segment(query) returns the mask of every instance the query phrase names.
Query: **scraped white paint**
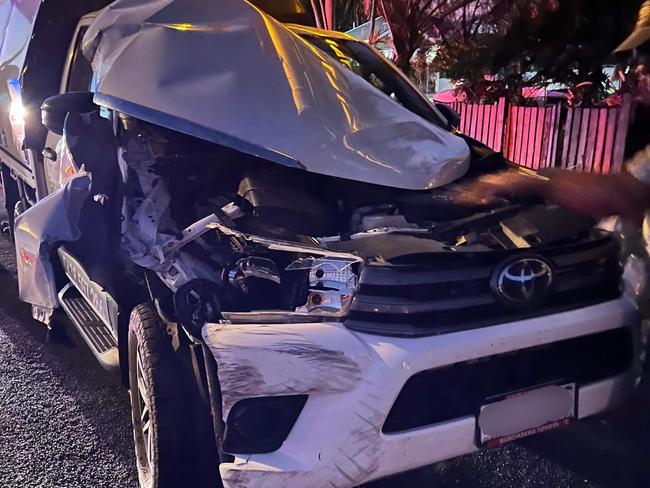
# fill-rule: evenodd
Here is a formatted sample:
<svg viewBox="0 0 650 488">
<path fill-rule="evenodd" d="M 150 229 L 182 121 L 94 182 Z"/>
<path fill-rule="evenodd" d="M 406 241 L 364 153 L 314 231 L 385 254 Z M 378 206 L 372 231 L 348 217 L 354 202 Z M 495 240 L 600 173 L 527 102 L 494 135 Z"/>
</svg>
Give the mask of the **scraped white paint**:
<svg viewBox="0 0 650 488">
<path fill-rule="evenodd" d="M 632 303 L 624 298 L 581 309 L 517 322 L 437 336 L 407 339 L 355 333 L 336 323 L 265 325 L 254 324 L 236 325 L 207 324 L 203 331 L 204 339 L 217 361 L 226 419 L 229 407 L 245 396 L 309 393 L 309 399 L 285 442 L 279 450 L 266 454 L 237 453 L 234 462 L 220 464 L 225 488 L 301 488 L 307 486 L 351 487 L 369 481 L 476 451 L 476 418 L 471 416 L 387 436 L 380 430 L 405 381 L 418 372 L 484 357 L 569 339 L 626 326 L 634 327 L 633 332 L 638 344 L 638 331 Z M 607 410 L 633 391 L 639 368 L 638 362 L 625 374 L 578 388 L 576 415 L 580 418 Z M 286 348 L 287 342 L 308 347 L 315 351 L 327 351 L 326 355 L 302 356 Z M 328 365 L 327 353 L 338 359 Z"/>
</svg>

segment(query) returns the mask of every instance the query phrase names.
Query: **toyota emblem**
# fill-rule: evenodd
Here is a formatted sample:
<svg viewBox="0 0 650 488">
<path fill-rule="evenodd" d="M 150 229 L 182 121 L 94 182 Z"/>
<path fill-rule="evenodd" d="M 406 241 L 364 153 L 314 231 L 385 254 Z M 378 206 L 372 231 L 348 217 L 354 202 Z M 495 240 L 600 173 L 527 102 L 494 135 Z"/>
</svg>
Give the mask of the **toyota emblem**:
<svg viewBox="0 0 650 488">
<path fill-rule="evenodd" d="M 546 298 L 553 283 L 553 272 L 551 266 L 544 260 L 540 258 L 527 256 L 508 261 L 499 268 L 493 281 L 493 287 L 496 294 L 508 303 L 516 305 L 538 304 Z"/>
</svg>

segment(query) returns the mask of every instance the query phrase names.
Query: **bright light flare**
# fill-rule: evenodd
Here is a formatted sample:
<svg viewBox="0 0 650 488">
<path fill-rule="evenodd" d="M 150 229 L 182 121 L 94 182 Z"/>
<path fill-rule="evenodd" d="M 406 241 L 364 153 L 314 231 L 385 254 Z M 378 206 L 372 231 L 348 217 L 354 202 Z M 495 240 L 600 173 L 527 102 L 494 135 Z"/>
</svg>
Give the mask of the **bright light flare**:
<svg viewBox="0 0 650 488">
<path fill-rule="evenodd" d="M 16 100 L 11 102 L 10 107 L 10 113 L 9 111 L 10 120 L 12 124 L 16 123 L 24 125 L 25 112 L 26 112 L 21 102 Z"/>
</svg>

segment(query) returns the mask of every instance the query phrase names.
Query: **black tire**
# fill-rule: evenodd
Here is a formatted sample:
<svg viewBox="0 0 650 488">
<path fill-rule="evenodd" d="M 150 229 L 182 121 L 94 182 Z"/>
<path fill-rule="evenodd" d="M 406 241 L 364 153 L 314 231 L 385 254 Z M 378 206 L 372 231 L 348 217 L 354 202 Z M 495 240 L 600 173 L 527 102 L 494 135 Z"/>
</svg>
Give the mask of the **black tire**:
<svg viewBox="0 0 650 488">
<path fill-rule="evenodd" d="M 141 488 L 172 488 L 186 486 L 201 486 L 201 481 L 196 479 L 199 473 L 194 435 L 193 405 L 190 381 L 173 349 L 170 336 L 155 311 L 149 304 L 135 306 L 130 317 L 128 335 L 129 387 L 137 469 Z"/>
</svg>

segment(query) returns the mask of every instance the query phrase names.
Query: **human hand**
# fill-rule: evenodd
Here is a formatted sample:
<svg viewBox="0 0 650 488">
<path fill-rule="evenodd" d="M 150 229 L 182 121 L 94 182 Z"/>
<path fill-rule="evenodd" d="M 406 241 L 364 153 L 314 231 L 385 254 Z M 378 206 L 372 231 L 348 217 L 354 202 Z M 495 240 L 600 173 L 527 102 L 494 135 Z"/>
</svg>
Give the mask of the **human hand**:
<svg viewBox="0 0 650 488">
<path fill-rule="evenodd" d="M 619 215 L 625 222 L 640 226 L 645 212 L 650 206 L 650 187 L 626 173 L 607 175 L 584 173 L 558 169 L 542 170 L 538 176 L 526 171 L 510 170 L 481 177 L 468 187 L 462 201 L 467 204 L 488 204 L 500 197 L 507 197 L 511 199 L 534 196 L 542 198 L 549 202 L 560 205 L 598 220 L 613 215 Z"/>
</svg>

